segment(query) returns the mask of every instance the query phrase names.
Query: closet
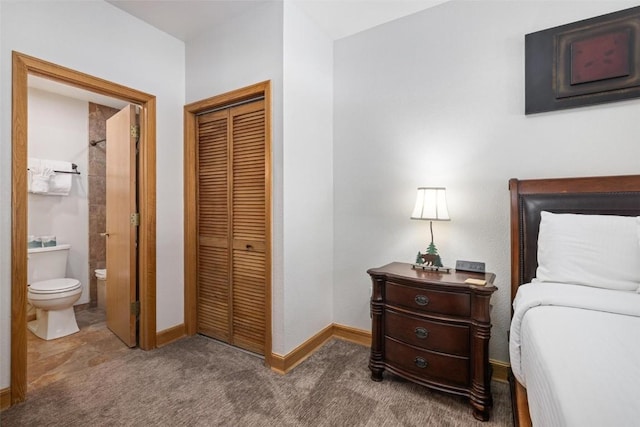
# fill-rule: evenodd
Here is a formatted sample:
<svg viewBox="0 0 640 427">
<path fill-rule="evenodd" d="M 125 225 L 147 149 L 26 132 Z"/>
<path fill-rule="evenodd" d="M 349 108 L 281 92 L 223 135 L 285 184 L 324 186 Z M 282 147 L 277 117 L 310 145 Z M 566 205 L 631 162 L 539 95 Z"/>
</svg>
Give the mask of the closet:
<svg viewBox="0 0 640 427">
<path fill-rule="evenodd" d="M 268 270 L 266 253 L 268 222 L 268 194 L 266 170 L 267 149 L 266 142 L 265 101 L 261 99 L 198 115 L 196 119 L 197 163 L 197 281 L 196 312 L 197 332 L 264 356 L 265 344 L 266 277 Z"/>
</svg>

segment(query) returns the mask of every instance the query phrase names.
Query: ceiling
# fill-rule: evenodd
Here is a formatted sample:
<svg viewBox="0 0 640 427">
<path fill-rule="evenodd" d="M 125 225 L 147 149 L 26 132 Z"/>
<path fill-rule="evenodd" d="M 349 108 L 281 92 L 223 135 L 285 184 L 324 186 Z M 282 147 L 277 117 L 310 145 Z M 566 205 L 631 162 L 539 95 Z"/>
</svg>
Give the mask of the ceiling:
<svg viewBox="0 0 640 427">
<path fill-rule="evenodd" d="M 261 1 L 249 0 L 106 0 L 111 4 L 163 31 L 183 41 L 187 41 L 213 26 L 220 25 L 251 10 L 270 2 L 283 0 L 265 0 Z M 336 40 L 445 2 L 447 0 L 286 0 L 296 3 L 331 39 Z"/>
<path fill-rule="evenodd" d="M 185 42 L 213 26 L 222 24 L 251 10 L 277 0 L 105 0 L 113 5 L 159 29 Z M 336 40 L 445 2 L 447 0 L 285 0 L 295 2 L 331 39 Z M 30 76 L 28 86 L 70 97 L 122 109 L 125 102 L 34 76 Z"/>
</svg>

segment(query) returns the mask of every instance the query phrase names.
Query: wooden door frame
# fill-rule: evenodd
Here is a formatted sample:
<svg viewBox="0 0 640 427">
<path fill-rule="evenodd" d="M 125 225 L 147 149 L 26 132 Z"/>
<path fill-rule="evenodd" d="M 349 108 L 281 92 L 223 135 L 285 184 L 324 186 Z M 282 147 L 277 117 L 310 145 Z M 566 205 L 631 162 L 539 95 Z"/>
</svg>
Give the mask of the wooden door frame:
<svg viewBox="0 0 640 427">
<path fill-rule="evenodd" d="M 266 366 L 271 367 L 272 363 L 272 331 L 271 240 L 271 129 L 271 81 L 266 81 L 223 94 L 189 104 L 184 107 L 184 255 L 185 278 L 184 283 L 184 305 L 185 331 L 187 335 L 195 335 L 197 325 L 197 211 L 197 161 L 196 116 L 202 113 L 263 96 L 265 103 L 265 188 L 266 233 L 265 252 L 265 342 L 264 354 Z"/>
<path fill-rule="evenodd" d="M 138 289 L 140 304 L 139 331 L 139 347 L 147 351 L 156 347 L 156 156 L 156 100 L 154 96 L 14 51 L 12 55 L 12 247 L 11 270 L 12 274 L 11 301 L 11 404 L 26 400 L 27 382 L 27 327 L 26 316 L 27 294 L 27 228 L 28 218 L 26 173 L 28 152 L 28 76 L 33 75 L 140 105 L 141 109 L 140 127 L 141 131 L 138 173 L 138 183 L 140 223 L 138 243 L 139 259 Z"/>
</svg>

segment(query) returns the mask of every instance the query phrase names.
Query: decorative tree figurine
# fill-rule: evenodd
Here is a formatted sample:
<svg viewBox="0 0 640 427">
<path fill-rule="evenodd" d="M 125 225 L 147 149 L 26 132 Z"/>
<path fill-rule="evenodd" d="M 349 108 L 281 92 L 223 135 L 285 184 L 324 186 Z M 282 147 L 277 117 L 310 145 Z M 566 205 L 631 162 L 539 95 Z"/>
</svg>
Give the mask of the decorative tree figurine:
<svg viewBox="0 0 640 427">
<path fill-rule="evenodd" d="M 418 252 L 417 255 L 415 263 L 421 265 L 425 262 L 424 261 L 420 252 Z"/>
<path fill-rule="evenodd" d="M 429 245 L 427 249 L 426 254 L 434 256 L 433 257 L 434 261 L 433 260 L 433 265 L 437 267 L 443 267 L 440 256 L 439 255 L 437 249 L 432 240 Z"/>
</svg>

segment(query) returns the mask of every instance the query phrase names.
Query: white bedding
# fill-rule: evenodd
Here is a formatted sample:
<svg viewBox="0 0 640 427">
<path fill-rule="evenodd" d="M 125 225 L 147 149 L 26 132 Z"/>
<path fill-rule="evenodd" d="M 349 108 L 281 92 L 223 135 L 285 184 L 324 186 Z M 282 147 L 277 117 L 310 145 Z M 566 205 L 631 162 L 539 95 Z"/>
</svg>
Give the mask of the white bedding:
<svg viewBox="0 0 640 427">
<path fill-rule="evenodd" d="M 511 326 L 510 341 L 511 364 L 515 376 L 527 389 L 531 418 L 535 426 L 640 426 L 640 300 L 640 295 L 634 292 L 617 291 L 573 285 L 549 283 L 534 283 L 521 286 L 514 302 L 514 315 Z"/>
</svg>

